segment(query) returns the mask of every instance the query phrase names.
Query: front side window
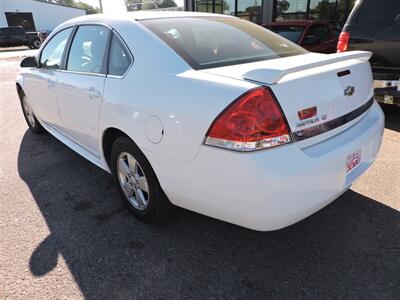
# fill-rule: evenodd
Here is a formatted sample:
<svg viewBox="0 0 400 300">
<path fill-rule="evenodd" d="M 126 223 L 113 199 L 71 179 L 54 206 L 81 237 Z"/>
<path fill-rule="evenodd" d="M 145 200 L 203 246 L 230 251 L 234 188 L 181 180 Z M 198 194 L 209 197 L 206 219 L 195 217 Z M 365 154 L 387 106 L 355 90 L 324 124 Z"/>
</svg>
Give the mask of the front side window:
<svg viewBox="0 0 400 300">
<path fill-rule="evenodd" d="M 144 20 L 140 22 L 157 35 L 189 64 L 195 69 L 200 69 L 224 66 L 303 54 L 307 53 L 306 50 L 279 36 L 274 34 L 262 27 L 250 22 L 234 18 L 208 17 L 191 17 L 186 18 L 175 18 Z"/>
<path fill-rule="evenodd" d="M 110 33 L 110 30 L 102 26 L 92 25 L 84 25 L 79 27 L 72 42 L 67 63 L 67 70 L 72 71 L 90 73 L 105 73 L 105 55 Z"/>
<path fill-rule="evenodd" d="M 130 55 L 128 50 L 121 40 L 118 38 L 116 34 L 113 34 L 110 50 L 109 64 L 108 69 L 108 74 L 112 75 L 121 76 L 125 74 L 132 62 L 132 59 Z"/>
<path fill-rule="evenodd" d="M 62 56 L 69 37 L 73 29 L 72 28 L 68 28 L 58 33 L 47 43 L 45 47 L 42 51 L 40 59 L 40 67 L 42 68 L 55 69 L 59 69 L 61 65 Z"/>
</svg>

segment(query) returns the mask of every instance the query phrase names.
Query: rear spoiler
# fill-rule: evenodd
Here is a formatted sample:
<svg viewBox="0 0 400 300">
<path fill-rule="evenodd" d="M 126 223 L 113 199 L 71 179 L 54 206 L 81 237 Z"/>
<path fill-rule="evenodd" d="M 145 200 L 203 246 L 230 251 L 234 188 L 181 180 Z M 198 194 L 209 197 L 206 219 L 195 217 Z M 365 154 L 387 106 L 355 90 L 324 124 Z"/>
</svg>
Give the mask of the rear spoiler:
<svg viewBox="0 0 400 300">
<path fill-rule="evenodd" d="M 254 69 L 242 75 L 243 79 L 254 81 L 258 81 L 261 77 L 263 83 L 270 84 L 276 84 L 284 77 L 289 74 L 309 69 L 323 66 L 352 59 L 356 59 L 362 61 L 368 61 L 372 55 L 372 52 L 364 51 L 352 51 L 348 52 L 331 54 L 322 54 L 317 56 L 311 55 L 305 55 L 300 61 L 298 55 L 296 60 L 286 59 L 284 61 L 280 59 L 268 61 L 268 66 L 257 69 Z"/>
</svg>

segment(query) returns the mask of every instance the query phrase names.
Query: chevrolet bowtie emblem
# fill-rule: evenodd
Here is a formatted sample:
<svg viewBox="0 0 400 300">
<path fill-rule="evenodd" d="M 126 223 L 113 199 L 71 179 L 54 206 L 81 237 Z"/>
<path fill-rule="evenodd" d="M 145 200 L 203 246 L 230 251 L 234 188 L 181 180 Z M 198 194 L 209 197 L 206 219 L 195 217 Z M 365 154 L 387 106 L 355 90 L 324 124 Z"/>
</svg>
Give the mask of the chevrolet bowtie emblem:
<svg viewBox="0 0 400 300">
<path fill-rule="evenodd" d="M 344 91 L 344 95 L 347 96 L 351 96 L 353 95 L 355 91 L 355 87 L 353 86 L 347 86 L 345 90 Z"/>
</svg>

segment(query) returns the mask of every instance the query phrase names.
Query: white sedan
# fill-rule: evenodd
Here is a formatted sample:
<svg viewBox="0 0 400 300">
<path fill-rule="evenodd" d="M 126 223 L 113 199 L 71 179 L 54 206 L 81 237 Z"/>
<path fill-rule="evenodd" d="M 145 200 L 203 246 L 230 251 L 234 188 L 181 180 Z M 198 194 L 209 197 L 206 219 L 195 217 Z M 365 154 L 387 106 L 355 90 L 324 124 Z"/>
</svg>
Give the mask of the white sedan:
<svg viewBox="0 0 400 300">
<path fill-rule="evenodd" d="M 362 51 L 328 55 L 312 53 L 269 31 L 250 22 L 229 16 L 184 12 L 140 12 L 118 17 L 95 15 L 73 19 L 59 26 L 46 41 L 35 58 L 26 58 L 21 64 L 22 68 L 17 80 L 17 88 L 27 123 L 33 133 L 49 132 L 72 149 L 96 165 L 112 174 L 123 199 L 135 216 L 146 222 L 161 222 L 174 205 L 242 226 L 261 231 L 275 230 L 292 224 L 314 213 L 341 195 L 374 162 L 380 147 L 384 125 L 384 115 L 373 97 L 373 83 L 369 61 L 371 53 Z"/>
</svg>

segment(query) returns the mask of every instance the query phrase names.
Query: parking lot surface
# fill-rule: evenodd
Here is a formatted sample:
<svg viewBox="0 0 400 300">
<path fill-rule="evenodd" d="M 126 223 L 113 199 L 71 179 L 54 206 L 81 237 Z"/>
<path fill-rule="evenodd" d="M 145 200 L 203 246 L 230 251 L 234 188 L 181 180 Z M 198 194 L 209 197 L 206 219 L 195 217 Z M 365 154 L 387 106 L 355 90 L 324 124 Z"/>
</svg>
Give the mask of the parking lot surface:
<svg viewBox="0 0 400 300">
<path fill-rule="evenodd" d="M 16 59 L 21 58 L 27 56 L 34 56 L 37 52 L 38 50 L 33 49 L 33 50 L 23 46 L 23 47 L 4 48 L 0 48 L 0 63 L 3 62 L 8 59 Z"/>
<path fill-rule="evenodd" d="M 393 107 L 385 108 L 387 123 L 380 155 L 371 169 L 346 193 L 326 208 L 294 226 L 279 231 L 262 233 L 249 230 L 183 210 L 178 210 L 173 218 L 163 226 L 145 225 L 131 216 L 123 206 L 110 176 L 81 157 L 48 134 L 37 136 L 29 132 L 22 115 L 15 87 L 15 77 L 19 69 L 17 60 L 3 60 L 0 68 L 0 299 L 86 298 L 90 299 L 121 298 L 148 299 L 175 299 L 179 298 L 202 299 L 222 298 L 233 299 L 319 299 L 332 298 L 355 299 L 400 299 L 400 110 Z"/>
</svg>

